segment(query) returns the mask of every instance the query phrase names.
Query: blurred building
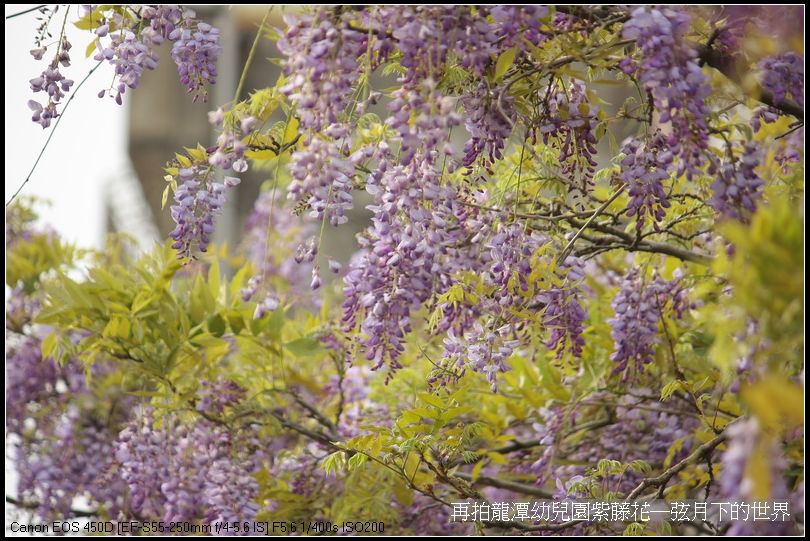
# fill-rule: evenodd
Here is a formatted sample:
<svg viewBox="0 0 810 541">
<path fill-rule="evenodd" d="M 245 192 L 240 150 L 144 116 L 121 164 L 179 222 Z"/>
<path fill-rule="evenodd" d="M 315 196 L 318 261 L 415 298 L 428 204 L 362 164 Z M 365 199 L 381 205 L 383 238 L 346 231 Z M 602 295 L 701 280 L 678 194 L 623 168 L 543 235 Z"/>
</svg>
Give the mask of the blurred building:
<svg viewBox="0 0 810 541">
<path fill-rule="evenodd" d="M 208 122 L 206 113 L 232 101 L 260 23 L 268 6 L 199 6 L 194 8 L 201 17 L 220 29 L 223 52 L 218 61 L 217 83 L 211 87 L 208 102 L 193 102 L 179 83 L 175 64 L 170 59 L 170 47 L 165 45 L 158 51 L 161 59 L 156 70 L 145 74 L 137 91 L 128 94 L 129 105 L 128 150 L 134 174 L 131 178 L 138 186 L 130 185 L 126 197 L 121 197 L 122 188 L 113 186 L 107 199 L 108 226 L 110 230 L 134 232 L 147 221 L 163 240 L 175 228 L 168 207 L 161 209 L 162 195 L 166 184 L 163 168 L 183 147 L 192 147 L 199 143 L 205 146 L 214 144 L 218 133 Z M 260 187 L 270 174 L 251 170 L 243 176 L 239 186 L 228 191 L 226 207 L 217 219 L 215 241 L 233 246 L 239 243 L 246 220 L 260 191 Z M 281 72 L 280 65 L 270 60 L 280 58 L 275 45 L 270 39 L 261 39 L 240 96 L 243 100 L 252 90 L 274 85 Z M 328 255 L 345 263 L 355 248 L 354 234 L 364 227 L 368 216 L 361 196 L 347 226 L 327 229 L 323 245 L 331 248 Z M 283 27 L 282 12 L 299 8 L 275 6 L 268 17 L 265 30 Z"/>
<path fill-rule="evenodd" d="M 219 59 L 217 84 L 211 87 L 208 102 L 193 102 L 179 82 L 175 65 L 170 58 L 170 45 L 164 44 L 159 51 L 161 60 L 156 70 L 145 74 L 138 89 L 127 96 L 129 100 L 128 151 L 141 194 L 139 202 L 129 197 L 123 198 L 115 191 L 107 198 L 110 227 L 115 230 L 131 231 L 136 221 L 148 220 L 153 223 L 161 238 L 166 238 L 174 227 L 168 208 L 161 208 L 162 196 L 166 183 L 163 170 L 167 162 L 185 147 L 192 147 L 199 143 L 205 146 L 213 144 L 216 134 L 207 120 L 207 113 L 219 105 L 232 100 L 246 59 L 265 9 L 261 7 L 198 6 L 194 8 L 201 17 L 220 29 L 223 52 Z M 228 191 L 228 204 L 217 224 L 217 241 L 238 241 L 238 234 L 258 192 L 261 179 L 250 173 L 236 189 Z M 262 39 L 243 91 L 243 98 L 250 89 L 272 84 L 278 76 L 279 68 L 265 60 L 276 55 L 273 44 Z M 134 203 L 145 211 L 136 217 L 125 207 Z M 280 12 L 271 15 L 269 26 L 280 23 Z"/>
</svg>

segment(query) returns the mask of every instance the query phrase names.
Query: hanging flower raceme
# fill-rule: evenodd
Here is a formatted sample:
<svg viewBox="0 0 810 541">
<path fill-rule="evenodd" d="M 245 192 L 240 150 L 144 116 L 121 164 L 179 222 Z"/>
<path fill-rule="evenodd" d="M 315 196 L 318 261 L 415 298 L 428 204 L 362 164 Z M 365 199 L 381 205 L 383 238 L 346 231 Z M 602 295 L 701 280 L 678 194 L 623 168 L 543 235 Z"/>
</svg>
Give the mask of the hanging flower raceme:
<svg viewBox="0 0 810 541">
<path fill-rule="evenodd" d="M 685 11 L 668 8 L 637 7 L 632 13 L 630 20 L 624 25 L 623 37 L 635 40 L 640 51 L 641 59 L 638 67 L 626 62 L 627 71 L 636 74 L 647 91 L 651 93 L 655 109 L 659 115 L 658 121 L 669 126 L 672 130 L 667 135 L 667 145 L 673 154 L 680 157 L 679 172 L 685 172 L 690 178 L 700 173 L 700 168 L 705 162 L 704 153 L 708 147 L 708 128 L 707 119 L 711 111 L 706 103 L 711 87 L 698 62 L 696 51 L 685 38 L 691 19 Z"/>
<path fill-rule="evenodd" d="M 780 55 L 765 58 L 759 63 L 762 87 L 772 95 L 774 104 L 779 105 L 788 100 L 794 101 L 799 107 L 804 107 L 804 59 L 800 54 L 791 51 Z"/>
<path fill-rule="evenodd" d="M 177 176 L 178 186 L 174 194 L 175 204 L 171 206 L 171 216 L 177 225 L 170 235 L 174 242 L 172 246 L 178 253 L 180 259 L 192 257 L 194 248 L 206 252 L 213 236 L 215 215 L 220 212 L 225 202 L 225 184 L 213 181 L 210 166 L 197 164 L 179 169 Z"/>
<path fill-rule="evenodd" d="M 667 144 L 664 136 L 659 132 L 645 143 L 635 139 L 628 142 L 622 150 L 624 157 L 620 163 L 619 181 L 628 186 L 629 199 L 627 215 L 635 218 L 637 231 L 641 231 L 648 218 L 652 220 L 654 229 L 660 231 L 659 224 L 666 215 L 666 211 L 671 205 L 664 182 L 670 178 L 669 170 L 673 160 L 673 155 Z"/>
<path fill-rule="evenodd" d="M 623 379 L 629 378 L 631 369 L 641 371 L 645 366 L 653 361 L 656 346 L 660 343 L 659 329 L 669 314 L 680 319 L 689 305 L 686 290 L 678 273 L 673 280 L 666 280 L 657 274 L 649 279 L 638 269 L 633 269 L 623 279 L 619 290 L 612 303 L 615 314 L 609 321 L 615 346 L 611 359 L 616 365 L 614 372 L 623 374 Z"/>
<path fill-rule="evenodd" d="M 538 129 L 544 143 L 548 144 L 552 138 L 554 146 L 559 149 L 560 161 L 563 165 L 563 172 L 573 180 L 579 177 L 578 187 L 584 193 L 595 170 L 596 140 L 595 132 L 598 109 L 587 101 L 584 83 L 574 80 L 567 89 L 559 88 L 549 98 L 540 119 Z"/>
<path fill-rule="evenodd" d="M 762 196 L 764 182 L 754 170 L 760 165 L 760 157 L 762 152 L 752 143 L 745 145 L 739 160 L 727 160 L 721 163 L 715 172 L 715 180 L 711 186 L 713 193 L 709 202 L 722 218 L 745 219 L 756 210 L 758 201 Z"/>
</svg>

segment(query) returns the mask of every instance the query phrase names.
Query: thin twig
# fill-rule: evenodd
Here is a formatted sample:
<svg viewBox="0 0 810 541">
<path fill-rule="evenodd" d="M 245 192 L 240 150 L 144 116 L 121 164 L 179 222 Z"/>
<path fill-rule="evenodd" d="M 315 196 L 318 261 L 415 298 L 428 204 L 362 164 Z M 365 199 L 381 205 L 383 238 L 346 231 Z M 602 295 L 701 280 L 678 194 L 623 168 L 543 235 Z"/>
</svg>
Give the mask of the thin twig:
<svg viewBox="0 0 810 541">
<path fill-rule="evenodd" d="M 591 216 L 582 226 L 574 236 L 570 240 L 564 249 L 560 253 L 557 260 L 558 264 L 567 258 L 571 251 L 575 242 L 599 215 L 626 189 L 627 184 L 622 184 L 611 197 L 606 200 L 602 205 L 595 210 Z"/>
<path fill-rule="evenodd" d="M 253 61 L 257 49 L 258 43 L 263 33 L 264 27 L 269 16 L 273 8 L 271 6 L 266 13 L 260 25 L 242 71 L 238 85 L 234 95 L 233 104 L 235 106 L 243 89 L 249 69 Z"/>
<path fill-rule="evenodd" d="M 14 18 L 31 12 L 39 10 L 47 6 L 48 5 L 39 5 L 28 9 L 18 12 L 5 16 L 6 20 Z"/>
<path fill-rule="evenodd" d="M 521 494 L 531 495 L 546 499 L 551 499 L 552 495 L 545 490 L 534 485 L 530 485 L 498 478 L 481 475 L 474 479 L 472 475 L 464 472 L 460 472 L 453 474 L 457 477 L 473 484 L 476 484 L 504 489 Z"/>
<path fill-rule="evenodd" d="M 700 446 L 688 456 L 656 477 L 646 478 L 635 488 L 627 496 L 626 501 L 631 501 L 637 499 L 642 492 L 648 488 L 653 487 L 665 487 L 669 480 L 691 464 L 700 460 L 706 455 L 710 453 L 727 439 L 726 433 L 722 433 Z"/>
<path fill-rule="evenodd" d="M 96 64 L 80 82 L 71 94 L 53 126 L 47 139 L 36 159 L 26 178 L 7 202 L 4 206 L 8 207 L 20 193 L 25 186 L 30 180 L 49 144 L 68 108 L 78 92 L 84 84 L 102 63 L 102 60 Z"/>
<path fill-rule="evenodd" d="M 7 503 L 21 509 L 31 510 L 35 510 L 39 508 L 40 504 L 33 502 L 23 502 L 11 496 L 6 495 L 5 500 Z M 68 512 L 68 517 L 64 518 L 83 518 L 94 517 L 98 515 L 97 511 L 87 510 L 79 510 L 71 508 Z"/>
</svg>

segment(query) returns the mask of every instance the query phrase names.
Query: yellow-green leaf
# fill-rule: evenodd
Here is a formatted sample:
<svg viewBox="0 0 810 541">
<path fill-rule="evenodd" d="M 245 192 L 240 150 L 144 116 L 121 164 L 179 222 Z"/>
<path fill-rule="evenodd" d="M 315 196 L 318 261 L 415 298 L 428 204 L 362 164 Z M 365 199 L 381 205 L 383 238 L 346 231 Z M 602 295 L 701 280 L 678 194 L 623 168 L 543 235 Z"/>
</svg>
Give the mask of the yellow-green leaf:
<svg viewBox="0 0 810 541">
<path fill-rule="evenodd" d="M 517 48 L 512 47 L 500 55 L 497 61 L 495 69 L 495 79 L 496 81 L 501 79 L 513 64 L 516 56 Z"/>
</svg>

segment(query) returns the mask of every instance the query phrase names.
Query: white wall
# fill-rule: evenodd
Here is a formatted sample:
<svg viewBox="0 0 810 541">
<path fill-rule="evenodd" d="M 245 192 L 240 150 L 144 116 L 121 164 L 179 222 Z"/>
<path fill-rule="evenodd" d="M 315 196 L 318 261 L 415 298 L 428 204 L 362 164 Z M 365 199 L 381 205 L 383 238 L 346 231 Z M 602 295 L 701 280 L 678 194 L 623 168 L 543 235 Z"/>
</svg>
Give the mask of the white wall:
<svg viewBox="0 0 810 541">
<path fill-rule="evenodd" d="M 39 207 L 42 220 L 52 226 L 66 239 L 87 247 L 98 247 L 102 243 L 105 227 L 104 198 L 103 186 L 109 180 L 129 170 L 126 148 L 126 103 L 119 107 L 110 98 L 98 99 L 97 91 L 110 85 L 112 74 L 110 66 L 101 66 L 87 81 L 70 105 L 34 174 L 22 193 L 47 198 L 52 205 Z M 30 120 L 31 112 L 26 104 L 32 98 L 42 102 L 44 94 L 33 95 L 28 81 L 40 74 L 49 57 L 47 53 L 42 61 L 35 61 L 28 52 L 34 45 L 37 11 L 5 21 L 5 201 L 10 197 L 26 177 L 53 126 L 44 130 Z M 95 64 L 92 58 L 85 58 L 84 49 L 92 41 L 89 33 L 77 29 L 68 22 L 67 35 L 73 46 L 71 50 L 71 65 L 62 72 L 78 84 Z M 64 13 L 60 10 L 52 22 L 52 32 L 56 40 Z M 5 14 L 9 15 L 31 7 L 23 5 L 5 5 Z M 72 6 L 69 21 L 78 19 L 77 6 Z"/>
</svg>

